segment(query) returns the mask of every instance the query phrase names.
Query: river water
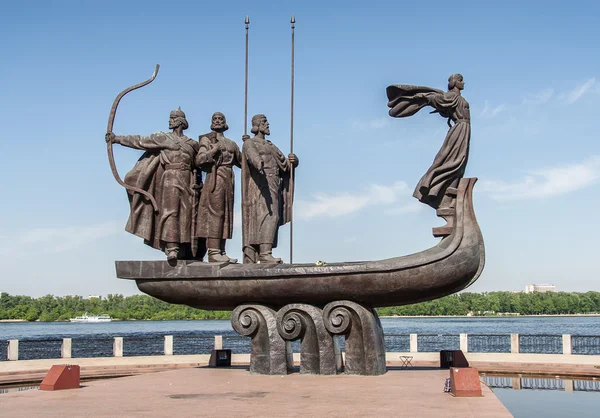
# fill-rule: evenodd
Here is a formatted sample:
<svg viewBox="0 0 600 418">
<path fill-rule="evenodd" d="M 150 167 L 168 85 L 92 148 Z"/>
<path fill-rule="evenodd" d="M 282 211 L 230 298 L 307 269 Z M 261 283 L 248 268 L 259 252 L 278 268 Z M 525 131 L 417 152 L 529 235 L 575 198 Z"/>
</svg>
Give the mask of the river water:
<svg viewBox="0 0 600 418">
<path fill-rule="evenodd" d="M 249 352 L 249 340 L 237 338 L 229 320 L 199 320 L 195 321 L 117 321 L 109 323 L 88 324 L 74 323 L 0 323 L 0 344 L 10 339 L 19 339 L 19 358 L 57 358 L 60 354 L 60 338 L 73 338 L 73 357 L 112 356 L 112 337 L 119 336 L 124 337 L 124 355 L 163 355 L 163 335 L 174 335 L 174 354 L 209 353 L 213 345 L 212 335 L 224 335 L 224 346 L 236 352 Z M 569 334 L 583 336 L 600 336 L 600 317 L 577 316 L 573 317 L 467 317 L 381 318 L 388 351 L 408 351 L 408 334 L 414 333 L 419 334 L 419 351 L 435 351 L 442 348 L 458 348 L 458 334 L 464 333 L 472 335 L 502 335 L 515 334 L 539 336 L 522 338 L 521 344 L 527 344 L 528 338 L 535 349 L 535 339 L 544 339 L 552 344 L 542 347 L 543 352 L 562 352 L 560 334 Z M 517 390 L 501 387 L 493 387 L 494 392 L 515 417 L 596 417 L 600 400 L 600 393 L 595 389 L 591 392 L 551 390 Z M 485 351 L 506 352 L 510 350 L 510 337 L 484 337 L 490 340 L 498 339 L 499 351 L 488 346 Z M 600 347 L 596 346 L 588 354 L 600 354 Z M 477 341 L 477 336 L 469 341 L 469 351 Z M 543 335 L 555 335 L 554 342 L 552 337 L 540 337 Z M 295 352 L 300 348 L 295 344 Z"/>
<path fill-rule="evenodd" d="M 462 333 L 473 334 L 510 334 L 515 333 L 533 335 L 545 334 L 550 335 L 570 334 L 577 335 L 600 335 L 600 317 L 584 316 L 567 317 L 563 316 L 554 317 L 419 317 L 381 318 L 384 334 L 458 334 Z M 0 340 L 16 339 L 69 338 L 96 336 L 110 337 L 117 336 L 172 335 L 235 335 L 229 320 L 192 320 L 190 321 L 116 321 L 108 323 L 85 324 L 79 323 L 44 323 L 40 322 L 24 323 L 0 323 Z"/>
</svg>

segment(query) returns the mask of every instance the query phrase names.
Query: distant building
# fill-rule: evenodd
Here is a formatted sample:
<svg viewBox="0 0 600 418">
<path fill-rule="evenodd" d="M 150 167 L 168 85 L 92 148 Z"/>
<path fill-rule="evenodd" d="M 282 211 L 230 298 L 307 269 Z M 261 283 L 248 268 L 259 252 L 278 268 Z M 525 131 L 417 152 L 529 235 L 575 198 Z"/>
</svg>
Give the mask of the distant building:
<svg viewBox="0 0 600 418">
<path fill-rule="evenodd" d="M 101 299 L 101 296 L 97 295 L 88 295 L 88 299 Z"/>
<path fill-rule="evenodd" d="M 529 284 L 525 286 L 525 293 L 544 292 L 556 292 L 556 286 L 552 284 Z"/>
</svg>

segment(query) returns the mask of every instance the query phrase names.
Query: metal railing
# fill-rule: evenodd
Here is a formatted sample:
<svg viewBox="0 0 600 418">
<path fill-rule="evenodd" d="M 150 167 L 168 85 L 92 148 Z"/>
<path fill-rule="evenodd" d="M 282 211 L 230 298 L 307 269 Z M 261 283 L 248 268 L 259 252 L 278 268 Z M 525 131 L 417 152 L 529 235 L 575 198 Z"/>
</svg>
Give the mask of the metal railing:
<svg viewBox="0 0 600 418">
<path fill-rule="evenodd" d="M 61 358 L 61 350 L 63 339 L 40 339 L 22 340 L 19 342 L 18 355 L 20 360 L 29 360 L 53 358 Z"/>
<path fill-rule="evenodd" d="M 0 340 L 0 361 L 60 358 L 74 358 L 124 356 L 150 356 L 167 355 L 210 354 L 214 347 L 231 349 L 233 354 L 250 354 L 250 338 L 236 335 L 232 332 L 221 335 L 209 335 L 205 333 L 164 336 L 155 333 L 142 335 L 137 334 L 121 337 L 93 336 L 89 337 L 58 339 L 44 339 Z M 384 339 L 386 352 L 437 352 L 443 350 L 462 350 L 467 353 L 512 353 L 600 355 L 600 336 L 567 335 L 469 334 L 385 334 Z M 300 353 L 300 341 L 293 341 L 292 352 Z M 344 337 L 336 336 L 340 349 L 344 351 Z"/>
<path fill-rule="evenodd" d="M 72 339 L 72 358 L 85 358 L 108 357 L 113 356 L 114 342 L 114 338 L 110 337 L 88 337 L 84 338 L 78 338 Z"/>
<path fill-rule="evenodd" d="M 551 354 L 562 354 L 563 352 L 562 335 L 520 335 L 519 344 L 519 352 L 522 353 Z"/>
<path fill-rule="evenodd" d="M 159 336 L 137 337 L 123 337 L 123 357 L 142 356 L 148 356 L 163 355 L 165 346 L 164 339 L 164 335 Z"/>
<path fill-rule="evenodd" d="M 8 340 L 0 340 L 0 361 L 7 361 L 8 359 L 8 350 L 9 344 Z"/>
<path fill-rule="evenodd" d="M 477 353 L 511 353 L 511 335 L 474 335 L 468 334 L 468 352 Z"/>
<path fill-rule="evenodd" d="M 410 334 L 385 334 L 384 337 L 386 352 L 410 352 Z"/>
<path fill-rule="evenodd" d="M 186 335 L 182 336 L 174 336 L 173 343 L 173 355 L 209 354 L 210 354 L 214 346 L 214 342 L 215 340 L 213 336 L 207 336 Z"/>
<path fill-rule="evenodd" d="M 223 336 L 223 349 L 231 349 L 232 354 L 245 354 L 250 353 L 250 341 L 251 341 L 249 337 L 237 336 Z"/>
<path fill-rule="evenodd" d="M 460 335 L 444 334 L 418 334 L 417 341 L 417 352 L 434 352 L 444 350 L 460 350 Z"/>
<path fill-rule="evenodd" d="M 572 337 L 572 354 L 593 355 L 600 355 L 600 336 L 574 335 Z"/>
</svg>

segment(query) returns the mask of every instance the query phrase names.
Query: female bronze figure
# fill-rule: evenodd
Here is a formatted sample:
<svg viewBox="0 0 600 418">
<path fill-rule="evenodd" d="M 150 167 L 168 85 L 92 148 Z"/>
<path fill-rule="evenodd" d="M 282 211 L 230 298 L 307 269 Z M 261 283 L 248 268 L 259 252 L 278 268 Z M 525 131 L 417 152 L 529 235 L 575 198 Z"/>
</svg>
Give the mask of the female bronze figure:
<svg viewBox="0 0 600 418">
<path fill-rule="evenodd" d="M 455 199 L 453 191 L 458 185 L 459 181 L 464 175 L 468 159 L 469 147 L 471 132 L 469 103 L 462 97 L 461 92 L 464 88 L 464 80 L 462 74 L 452 74 L 448 80 L 448 92 L 427 87 L 406 85 L 394 85 L 387 88 L 389 115 L 397 118 L 412 116 L 425 106 L 432 106 L 435 110 L 431 113 L 438 113 L 446 119 L 450 128 L 440 150 L 437 154 L 431 166 L 416 186 L 413 196 L 422 202 L 434 208 L 453 208 L 455 204 Z"/>
</svg>

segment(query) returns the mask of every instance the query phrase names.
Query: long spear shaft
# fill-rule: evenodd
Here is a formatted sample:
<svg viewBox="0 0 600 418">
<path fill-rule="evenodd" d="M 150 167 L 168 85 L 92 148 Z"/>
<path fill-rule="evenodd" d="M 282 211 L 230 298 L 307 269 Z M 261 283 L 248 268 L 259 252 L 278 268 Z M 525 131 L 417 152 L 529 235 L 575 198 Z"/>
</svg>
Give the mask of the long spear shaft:
<svg viewBox="0 0 600 418">
<path fill-rule="evenodd" d="M 295 17 L 293 14 L 290 21 L 291 25 L 291 96 L 290 119 L 290 153 L 293 153 L 293 144 L 294 122 L 294 51 L 295 47 L 294 42 L 295 22 Z M 290 203 L 290 247 L 289 245 L 290 253 L 290 264 L 293 264 L 293 200 Z M 290 166 L 290 198 L 293 199 L 294 194 L 294 168 Z"/>
<path fill-rule="evenodd" d="M 249 23 L 250 23 L 248 15 L 246 15 L 245 20 L 246 35 L 245 52 L 246 52 L 245 59 L 245 95 L 244 118 L 244 135 L 247 135 L 247 122 L 248 118 L 247 114 L 248 104 L 248 74 L 249 52 Z"/>
<path fill-rule="evenodd" d="M 246 204 L 246 186 L 245 181 L 242 181 L 241 187 L 242 201 L 242 259 L 243 257 L 242 263 L 250 262 L 254 263 L 257 261 L 253 250 L 246 248 L 246 224 L 245 220 L 247 215 Z M 248 102 L 248 74 L 249 52 L 249 24 L 250 22 L 247 14 L 245 18 L 246 37 L 245 50 L 246 54 L 245 59 L 245 88 L 244 121 L 244 132 L 243 141 L 246 141 L 248 137 L 247 132 L 247 122 L 248 118 L 247 114 Z M 242 179 L 245 179 L 248 174 L 246 171 L 247 169 L 247 165 L 242 163 Z M 241 158 L 244 159 L 245 155 Z"/>
</svg>

